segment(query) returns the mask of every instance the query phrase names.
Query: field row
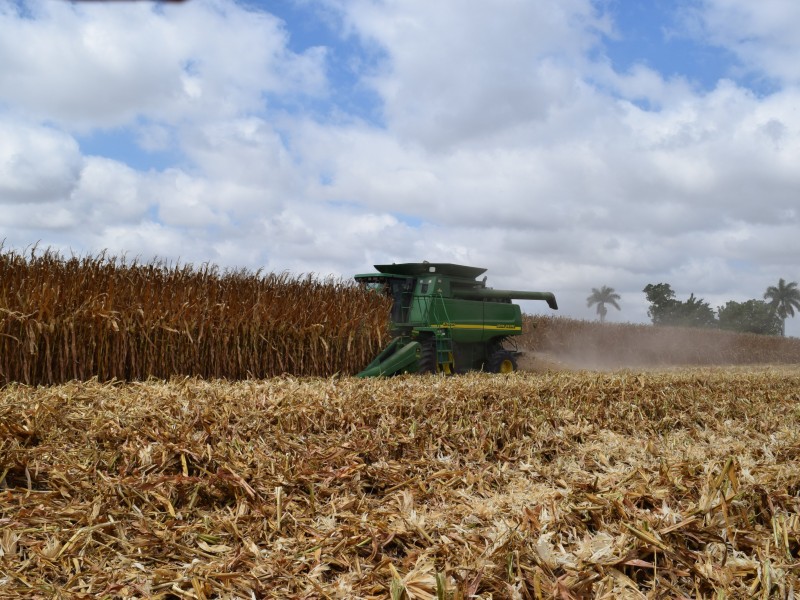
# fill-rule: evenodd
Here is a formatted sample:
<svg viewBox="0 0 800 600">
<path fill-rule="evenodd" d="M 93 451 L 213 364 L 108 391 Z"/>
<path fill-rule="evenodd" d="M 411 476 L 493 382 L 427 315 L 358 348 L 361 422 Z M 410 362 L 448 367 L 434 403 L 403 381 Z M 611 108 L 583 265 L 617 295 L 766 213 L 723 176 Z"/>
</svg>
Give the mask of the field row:
<svg viewBox="0 0 800 600">
<path fill-rule="evenodd" d="M 10 385 L 0 392 L 0 597 L 127 597 L 410 598 L 718 598 L 787 597 L 800 587 L 800 445 L 800 369 L 706 370 L 653 373 L 472 375 L 454 378 L 412 377 L 376 380 L 286 378 L 230 383 L 187 380 L 125 384 L 73 383 L 44 389 Z"/>
</svg>

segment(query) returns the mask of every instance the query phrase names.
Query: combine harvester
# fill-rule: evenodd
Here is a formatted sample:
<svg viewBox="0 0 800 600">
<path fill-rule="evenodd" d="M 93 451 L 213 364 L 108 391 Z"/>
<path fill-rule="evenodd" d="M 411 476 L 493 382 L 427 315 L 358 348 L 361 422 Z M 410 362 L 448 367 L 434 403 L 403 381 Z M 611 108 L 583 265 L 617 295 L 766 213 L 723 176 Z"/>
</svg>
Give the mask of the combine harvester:
<svg viewBox="0 0 800 600">
<path fill-rule="evenodd" d="M 512 303 L 512 299 L 543 300 L 555 311 L 558 307 L 553 293 L 499 290 L 486 287 L 486 277 L 481 281 L 475 281 L 487 269 L 446 263 L 423 263 L 376 265 L 377 273 L 355 275 L 356 281 L 363 286 L 385 294 L 392 298 L 391 323 L 392 342 L 357 376 L 362 377 L 386 376 L 402 373 L 455 373 L 473 370 L 481 370 L 497 373 L 509 373 L 516 370 L 518 351 L 505 348 L 503 344 L 508 338 L 522 334 L 521 307 Z"/>
</svg>

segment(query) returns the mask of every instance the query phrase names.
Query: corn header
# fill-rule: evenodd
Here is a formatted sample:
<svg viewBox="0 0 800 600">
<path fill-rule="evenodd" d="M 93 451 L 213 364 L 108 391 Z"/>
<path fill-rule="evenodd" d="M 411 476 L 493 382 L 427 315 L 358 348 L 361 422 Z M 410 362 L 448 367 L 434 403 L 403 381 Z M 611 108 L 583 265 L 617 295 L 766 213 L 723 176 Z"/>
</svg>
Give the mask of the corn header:
<svg viewBox="0 0 800 600">
<path fill-rule="evenodd" d="M 509 339 L 522 333 L 521 307 L 512 303 L 511 299 L 544 300 L 554 311 L 558 308 L 554 293 L 493 289 L 486 286 L 486 278 L 477 280 L 486 270 L 482 268 L 446 263 L 421 262 L 374 266 L 378 273 L 360 274 L 355 276 L 356 281 L 365 287 L 392 297 L 391 321 L 392 341 L 358 376 L 365 377 L 417 372 L 422 373 L 454 373 L 472 370 L 506 373 L 516 370 L 519 352 L 504 345 Z"/>
</svg>

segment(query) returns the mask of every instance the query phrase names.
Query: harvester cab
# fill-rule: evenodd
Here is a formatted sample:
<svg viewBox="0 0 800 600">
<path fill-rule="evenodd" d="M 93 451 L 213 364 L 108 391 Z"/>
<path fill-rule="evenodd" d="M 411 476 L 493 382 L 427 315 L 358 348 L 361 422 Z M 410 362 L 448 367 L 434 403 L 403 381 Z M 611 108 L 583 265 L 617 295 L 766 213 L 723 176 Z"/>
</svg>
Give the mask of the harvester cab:
<svg viewBox="0 0 800 600">
<path fill-rule="evenodd" d="M 543 300 L 554 310 L 558 308 L 553 293 L 494 289 L 486 287 L 486 277 L 477 281 L 486 269 L 455 264 L 422 262 L 374 266 L 378 272 L 356 275 L 355 279 L 360 285 L 392 297 L 391 320 L 392 342 L 357 376 L 362 377 L 391 375 L 399 373 L 453 373 L 475 370 L 506 373 L 516 370 L 518 351 L 505 348 L 504 344 L 507 340 L 522 333 L 521 307 L 512 303 L 511 299 Z"/>
</svg>

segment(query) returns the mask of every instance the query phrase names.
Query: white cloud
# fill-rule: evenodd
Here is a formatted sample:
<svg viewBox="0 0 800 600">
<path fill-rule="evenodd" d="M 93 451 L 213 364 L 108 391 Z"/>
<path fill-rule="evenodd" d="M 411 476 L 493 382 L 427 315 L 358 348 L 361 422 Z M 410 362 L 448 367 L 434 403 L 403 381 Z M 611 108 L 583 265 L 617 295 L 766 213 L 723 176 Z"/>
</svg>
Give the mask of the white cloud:
<svg viewBox="0 0 800 600">
<path fill-rule="evenodd" d="M 730 50 L 742 61 L 746 68 L 769 78 L 776 78 L 782 82 L 794 84 L 800 83 L 800 62 L 797 58 L 800 53 L 800 39 L 797 34 L 797 27 L 800 22 L 800 5 L 794 0 L 762 0 L 755 2 L 748 0 L 698 0 L 697 5 L 687 15 L 687 21 L 694 26 L 694 34 L 705 43 L 712 43 Z"/>
<path fill-rule="evenodd" d="M 201 264 L 208 253 L 208 240 L 185 235 L 183 231 L 151 221 L 144 221 L 134 225 L 119 225 L 110 224 L 97 234 L 90 237 L 91 247 L 95 253 L 100 249 L 108 249 L 111 255 L 124 255 L 147 262 L 156 257 L 182 263 Z"/>
<path fill-rule="evenodd" d="M 626 72 L 621 73 L 616 71 L 608 61 L 598 61 L 590 66 L 586 73 L 595 84 L 602 86 L 618 96 L 632 101 L 645 102 L 652 108 L 657 109 L 687 101 L 691 101 L 694 94 L 691 83 L 684 77 L 678 76 L 671 76 L 667 79 L 658 71 L 642 64 L 635 64 Z"/>
<path fill-rule="evenodd" d="M 149 123 L 138 126 L 135 131 L 137 145 L 142 149 L 148 152 L 156 152 L 165 151 L 171 148 L 174 143 L 173 134 L 170 128 L 163 125 Z"/>
<path fill-rule="evenodd" d="M 12 161 L 11 166 L 15 178 L 9 187 L 10 193 L 4 195 L 8 204 L 0 214 L 0 226 L 17 236 L 24 232 L 29 232 L 25 242 L 30 244 L 44 238 L 35 231 L 40 230 L 51 235 L 58 232 L 54 239 L 61 241 L 71 237 L 77 242 L 74 247 L 78 247 L 104 231 L 107 227 L 134 225 L 146 218 L 148 203 L 141 192 L 143 178 L 132 169 L 118 162 L 99 157 L 89 157 L 81 159 L 74 141 L 65 136 L 55 138 L 69 151 L 65 158 L 51 147 L 38 147 L 34 138 L 31 152 L 35 157 L 28 161 L 40 169 L 40 173 L 19 167 L 21 160 Z M 35 129 L 26 129 L 29 144 Z M 0 137 L 8 142 L 9 137 Z"/>
<path fill-rule="evenodd" d="M 130 123 L 137 116 L 173 122 L 208 114 L 231 115 L 262 108 L 264 94 L 293 92 L 318 93 L 325 92 L 324 51 L 315 47 L 302 54 L 291 53 L 286 46 L 288 35 L 279 20 L 265 13 L 250 11 L 229 0 L 198 0 L 177 5 L 158 5 L 150 3 L 74 3 L 33 0 L 22 5 L 3 1 L 0 9 L 0 100 L 36 117 L 55 120 L 70 130 Z M 23 6 L 30 10 L 31 16 L 23 14 Z"/>
<path fill-rule="evenodd" d="M 70 203 L 77 222 L 81 223 L 85 234 L 87 228 L 98 231 L 109 225 L 119 226 L 138 223 L 147 217 L 150 200 L 142 191 L 142 179 L 138 173 L 129 167 L 118 162 L 100 157 L 88 157 L 81 175 L 80 182 L 72 194 Z"/>
<path fill-rule="evenodd" d="M 70 136 L 52 128 L 31 123 L 15 122 L 3 119 L 0 112 L 0 204 L 29 203 L 43 203 L 66 197 L 76 185 L 82 164 L 82 160 L 77 143 Z"/>
<path fill-rule="evenodd" d="M 251 184 L 269 184 L 280 178 L 284 184 L 290 185 L 293 167 L 292 160 L 280 136 L 276 131 L 273 125 L 260 118 L 255 117 L 218 120 L 212 116 L 183 132 L 181 143 L 187 156 L 206 174 L 213 178 L 228 179 Z"/>
<path fill-rule="evenodd" d="M 507 1 L 501 6 L 477 0 L 433 3 L 423 1 L 380 3 L 361 0 L 353 2 L 337 2 L 347 25 L 354 34 L 380 47 L 387 59 L 370 80 L 383 100 L 385 115 L 390 129 L 400 136 L 433 148 L 445 148 L 517 126 L 520 122 L 544 119 L 554 104 L 569 103 L 578 90 L 580 77 L 575 68 L 585 62 L 584 53 L 597 42 L 597 31 L 609 28 L 588 0 L 571 0 L 555 3 L 542 1 Z"/>
</svg>

